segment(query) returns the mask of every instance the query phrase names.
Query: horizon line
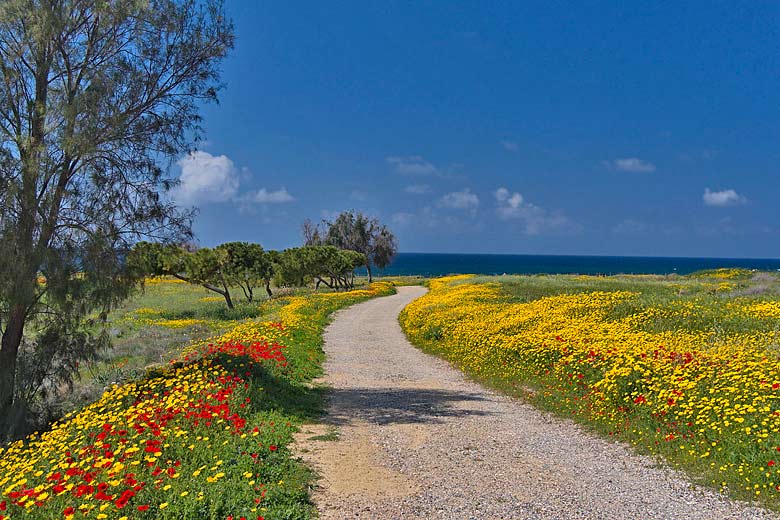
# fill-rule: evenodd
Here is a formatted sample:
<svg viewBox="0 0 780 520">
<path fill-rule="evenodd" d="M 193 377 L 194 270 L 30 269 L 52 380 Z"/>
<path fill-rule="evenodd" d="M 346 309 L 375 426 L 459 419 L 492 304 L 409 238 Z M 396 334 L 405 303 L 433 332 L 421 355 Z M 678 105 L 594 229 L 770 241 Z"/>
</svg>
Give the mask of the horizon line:
<svg viewBox="0 0 780 520">
<path fill-rule="evenodd" d="M 625 255 L 615 254 L 611 255 L 605 254 L 558 254 L 536 253 L 499 253 L 491 252 L 485 253 L 463 252 L 431 252 L 409 251 L 399 251 L 398 254 L 439 255 L 485 256 L 505 256 L 570 257 L 599 258 L 640 258 L 698 260 L 734 260 L 738 261 L 747 260 L 774 261 L 780 261 L 780 258 L 762 257 L 728 257 L 706 256 L 675 256 L 653 255 Z"/>
</svg>

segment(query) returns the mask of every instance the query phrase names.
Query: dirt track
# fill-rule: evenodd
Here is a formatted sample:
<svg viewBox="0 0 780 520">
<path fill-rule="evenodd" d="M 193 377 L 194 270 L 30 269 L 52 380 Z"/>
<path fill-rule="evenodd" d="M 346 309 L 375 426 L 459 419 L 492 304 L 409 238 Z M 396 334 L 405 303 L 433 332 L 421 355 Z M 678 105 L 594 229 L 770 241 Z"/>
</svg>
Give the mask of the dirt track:
<svg viewBox="0 0 780 520">
<path fill-rule="evenodd" d="M 553 418 L 519 401 L 498 395 L 468 380 L 448 363 L 418 351 L 407 341 L 396 320 L 401 308 L 426 291 L 419 287 L 401 287 L 397 295 L 372 300 L 341 311 L 325 333 L 326 382 L 332 389 L 325 423 L 305 428 L 299 445 L 305 459 L 322 475 L 314 497 L 322 519 L 364 518 L 369 519 L 426 518 L 455 519 L 734 519 L 775 518 L 779 516 L 727 500 L 713 492 L 694 488 L 676 472 L 657 468 L 652 460 L 632 454 L 624 447 L 583 432 L 574 423 Z M 339 440 L 311 440 L 312 436 L 326 434 L 335 428 L 339 433 Z"/>
</svg>

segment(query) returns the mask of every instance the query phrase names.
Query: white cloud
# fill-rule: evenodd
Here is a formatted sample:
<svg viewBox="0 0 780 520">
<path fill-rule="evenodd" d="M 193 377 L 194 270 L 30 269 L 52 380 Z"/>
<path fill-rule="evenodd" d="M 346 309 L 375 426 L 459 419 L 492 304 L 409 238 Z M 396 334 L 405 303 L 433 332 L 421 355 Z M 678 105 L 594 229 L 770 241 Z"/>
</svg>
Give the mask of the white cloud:
<svg viewBox="0 0 780 520">
<path fill-rule="evenodd" d="M 510 194 L 509 190 L 503 187 L 501 187 L 495 191 L 494 195 L 500 207 L 499 209 L 516 210 L 523 204 L 523 196 L 517 192 Z"/>
<path fill-rule="evenodd" d="M 635 157 L 630 158 L 622 158 L 602 162 L 608 167 L 619 171 L 644 173 L 648 172 L 652 172 L 656 170 L 656 166 L 653 164 Z"/>
<path fill-rule="evenodd" d="M 706 188 L 702 197 L 705 205 L 719 207 L 731 206 L 746 203 L 748 199 L 738 194 L 735 190 L 730 189 L 719 191 L 712 191 L 708 188 Z"/>
<path fill-rule="evenodd" d="M 435 175 L 439 174 L 438 169 L 432 164 L 420 156 L 390 156 L 385 158 L 389 164 L 393 165 L 397 173 L 405 175 L 419 175 L 423 176 L 430 175 Z"/>
<path fill-rule="evenodd" d="M 293 201 L 294 199 L 284 187 L 283 187 L 275 191 L 269 191 L 263 188 L 255 192 L 250 192 L 245 199 L 258 203 L 284 203 Z"/>
<path fill-rule="evenodd" d="M 404 191 L 411 194 L 420 195 L 429 193 L 431 191 L 431 187 L 426 184 L 414 184 L 405 187 Z"/>
<path fill-rule="evenodd" d="M 439 200 L 439 206 L 441 207 L 464 210 L 476 211 L 479 205 L 479 199 L 477 195 L 473 193 L 471 193 L 469 188 L 465 188 L 464 190 L 456 192 L 452 192 L 445 195 Z"/>
<path fill-rule="evenodd" d="M 189 204 L 215 202 L 224 202 L 232 199 L 237 195 L 239 187 L 239 178 L 232 161 L 225 155 L 215 156 L 203 151 L 194 151 L 181 158 L 178 163 L 182 171 L 179 184 L 172 193 L 173 199 L 182 204 Z"/>
<path fill-rule="evenodd" d="M 392 214 L 391 219 L 391 223 L 402 226 L 408 224 L 414 219 L 414 215 L 410 213 L 402 212 Z"/>
<path fill-rule="evenodd" d="M 180 183 L 172 192 L 173 199 L 179 203 L 187 205 L 226 202 L 231 201 L 241 203 L 281 203 L 293 201 L 293 197 L 284 187 L 275 191 L 270 191 L 265 188 L 255 191 L 241 193 L 241 181 L 246 179 L 248 174 L 244 169 L 240 176 L 231 159 L 224 155 L 215 156 L 205 151 L 194 151 L 181 158 L 177 163 L 181 168 Z"/>
<path fill-rule="evenodd" d="M 517 142 L 506 140 L 502 140 L 501 143 L 505 150 L 512 152 L 515 152 L 519 150 L 519 146 Z"/>
<path fill-rule="evenodd" d="M 520 192 L 510 192 L 506 187 L 500 187 L 494 193 L 496 204 L 496 214 L 503 220 L 518 220 L 523 226 L 526 234 L 535 235 L 545 230 L 551 230 L 569 227 L 571 223 L 566 216 L 558 212 L 550 212 L 531 203 L 526 201 Z"/>
</svg>

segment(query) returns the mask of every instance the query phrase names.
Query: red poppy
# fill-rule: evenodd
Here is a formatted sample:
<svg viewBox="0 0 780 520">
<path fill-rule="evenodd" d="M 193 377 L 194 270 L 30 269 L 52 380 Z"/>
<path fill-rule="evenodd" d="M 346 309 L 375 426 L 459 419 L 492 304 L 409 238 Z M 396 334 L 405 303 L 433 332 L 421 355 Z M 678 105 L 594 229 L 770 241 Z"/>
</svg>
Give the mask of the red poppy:
<svg viewBox="0 0 780 520">
<path fill-rule="evenodd" d="M 136 493 L 132 490 L 125 490 L 121 495 L 115 502 L 116 507 L 121 509 L 126 506 L 129 501 Z"/>
</svg>

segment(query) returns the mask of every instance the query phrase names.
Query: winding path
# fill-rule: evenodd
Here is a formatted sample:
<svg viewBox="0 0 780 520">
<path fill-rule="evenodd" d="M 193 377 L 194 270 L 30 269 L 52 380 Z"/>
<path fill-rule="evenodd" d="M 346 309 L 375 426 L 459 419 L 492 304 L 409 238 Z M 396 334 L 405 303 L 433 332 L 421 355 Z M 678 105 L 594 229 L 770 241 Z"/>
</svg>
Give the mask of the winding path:
<svg viewBox="0 0 780 520">
<path fill-rule="evenodd" d="M 371 300 L 339 312 L 324 334 L 327 357 L 325 383 L 332 388 L 324 424 L 307 427 L 299 440 L 299 450 L 321 475 L 314 497 L 322 519 L 364 518 L 369 519 L 730 519 L 779 518 L 774 514 L 730 501 L 713 492 L 694 488 L 676 472 L 658 468 L 651 459 L 630 453 L 627 448 L 584 432 L 572 422 L 553 418 L 520 401 L 494 393 L 470 381 L 446 362 L 416 350 L 406 339 L 396 319 L 403 306 L 426 292 L 420 287 L 400 287 L 397 295 Z M 338 440 L 316 440 L 325 436 L 337 430 Z"/>
</svg>

